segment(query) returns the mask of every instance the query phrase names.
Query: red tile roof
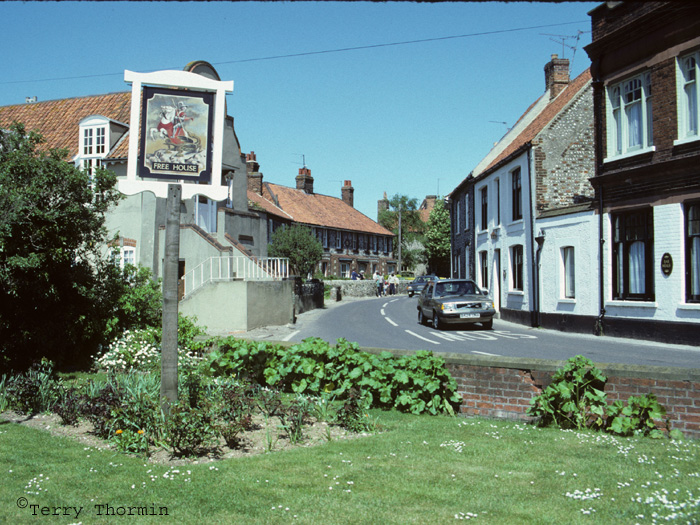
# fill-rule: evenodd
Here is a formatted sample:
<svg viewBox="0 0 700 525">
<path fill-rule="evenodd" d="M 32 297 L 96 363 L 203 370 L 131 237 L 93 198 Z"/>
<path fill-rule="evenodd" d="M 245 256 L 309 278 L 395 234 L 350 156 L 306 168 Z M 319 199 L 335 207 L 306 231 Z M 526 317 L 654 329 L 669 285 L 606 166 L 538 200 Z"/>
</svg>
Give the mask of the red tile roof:
<svg viewBox="0 0 700 525">
<path fill-rule="evenodd" d="M 484 175 L 495 168 L 502 162 L 522 147 L 532 141 L 559 113 L 580 91 L 586 87 L 591 80 L 590 69 L 587 69 L 571 82 L 555 99 L 551 101 L 531 123 L 517 136 L 511 141 L 499 155 L 494 158 L 491 163 L 480 173 L 474 175 L 478 177 Z M 534 106 L 534 104 L 520 117 L 519 121 L 523 119 Z"/>
<path fill-rule="evenodd" d="M 93 115 L 99 115 L 129 125 L 131 93 L 127 92 L 116 93 L 24 104 L 0 107 L 0 127 L 6 129 L 15 121 L 20 122 L 25 125 L 26 129 L 40 132 L 46 141 L 45 146 L 49 148 L 64 148 L 68 150 L 71 158 L 78 154 L 79 142 L 79 123 L 84 118 Z M 125 143 L 128 149 L 128 140 L 122 140 L 121 144 Z M 110 157 L 118 156 L 111 153 Z"/>
<path fill-rule="evenodd" d="M 272 204 L 276 198 L 280 208 L 296 222 L 309 225 L 383 235 L 394 235 L 391 231 L 386 229 L 339 198 L 314 193 L 309 194 L 297 189 L 270 183 L 263 183 L 263 197 Z"/>
<path fill-rule="evenodd" d="M 251 203 L 253 208 L 257 207 L 269 214 L 280 217 L 287 220 L 291 221 L 294 219 L 283 210 L 278 207 L 272 202 L 252 191 L 248 190 L 247 195 L 250 206 Z"/>
</svg>

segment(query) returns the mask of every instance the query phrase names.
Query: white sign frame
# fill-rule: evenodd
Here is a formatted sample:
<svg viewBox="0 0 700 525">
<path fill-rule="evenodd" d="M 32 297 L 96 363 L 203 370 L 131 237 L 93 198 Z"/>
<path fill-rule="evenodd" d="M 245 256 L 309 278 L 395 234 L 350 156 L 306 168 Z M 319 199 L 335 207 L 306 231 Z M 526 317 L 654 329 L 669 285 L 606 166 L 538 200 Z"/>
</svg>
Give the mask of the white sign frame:
<svg viewBox="0 0 700 525">
<path fill-rule="evenodd" d="M 118 179 L 118 190 L 127 195 L 132 195 L 147 191 L 153 192 L 156 197 L 168 198 L 168 185 L 175 182 L 137 179 L 139 139 L 139 131 L 141 127 L 141 94 L 143 85 L 170 88 L 187 88 L 215 93 L 214 104 L 213 150 L 211 178 L 211 184 L 200 184 L 181 182 L 183 200 L 189 199 L 196 195 L 201 195 L 216 201 L 228 199 L 228 185 L 221 185 L 221 179 L 223 152 L 223 138 L 225 111 L 225 94 L 233 91 L 233 81 L 217 81 L 198 74 L 185 71 L 167 70 L 148 73 L 140 73 L 124 70 L 124 81 L 132 84 L 129 143 L 126 179 Z"/>
</svg>

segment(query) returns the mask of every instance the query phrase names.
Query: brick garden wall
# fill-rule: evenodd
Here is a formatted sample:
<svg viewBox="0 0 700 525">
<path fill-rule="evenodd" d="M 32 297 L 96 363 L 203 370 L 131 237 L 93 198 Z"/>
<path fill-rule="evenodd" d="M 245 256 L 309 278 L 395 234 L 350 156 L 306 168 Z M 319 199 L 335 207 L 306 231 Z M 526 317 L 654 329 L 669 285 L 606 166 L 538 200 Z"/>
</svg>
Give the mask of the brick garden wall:
<svg viewBox="0 0 700 525">
<path fill-rule="evenodd" d="M 565 363 L 560 361 L 479 357 L 455 354 L 443 354 L 448 370 L 457 383 L 459 393 L 463 399 L 461 414 L 465 416 L 479 416 L 529 421 L 526 412 L 532 397 L 538 394 L 550 383 L 553 373 Z M 596 364 L 607 378 L 605 390 L 609 404 L 619 399 L 625 402 L 630 396 L 651 393 L 656 395 L 660 404 L 665 407 L 670 428 L 680 429 L 687 437 L 700 439 L 700 369 L 683 369 L 677 368 Z"/>
</svg>

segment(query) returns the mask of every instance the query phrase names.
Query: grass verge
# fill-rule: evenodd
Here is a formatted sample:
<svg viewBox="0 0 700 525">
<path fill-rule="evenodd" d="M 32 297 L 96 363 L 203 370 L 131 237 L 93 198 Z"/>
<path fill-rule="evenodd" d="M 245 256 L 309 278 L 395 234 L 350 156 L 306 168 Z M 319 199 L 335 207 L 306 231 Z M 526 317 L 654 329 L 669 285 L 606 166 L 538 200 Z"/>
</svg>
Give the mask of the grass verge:
<svg viewBox="0 0 700 525">
<path fill-rule="evenodd" d="M 142 523 L 306 523 L 310 524 L 383 523 L 449 523 L 465 518 L 481 523 L 535 524 L 618 523 L 700 522 L 700 446 L 698 442 L 624 438 L 595 433 L 542 429 L 512 422 L 413 415 L 372 410 L 387 432 L 347 441 L 336 440 L 320 446 L 230 460 L 174 467 L 147 463 L 142 459 L 91 448 L 66 438 L 55 437 L 44 431 L 9 423 L 0 423 L 0 519 L 10 523 L 45 523 L 48 515 L 54 523 L 122 523 L 129 519 Z"/>
</svg>

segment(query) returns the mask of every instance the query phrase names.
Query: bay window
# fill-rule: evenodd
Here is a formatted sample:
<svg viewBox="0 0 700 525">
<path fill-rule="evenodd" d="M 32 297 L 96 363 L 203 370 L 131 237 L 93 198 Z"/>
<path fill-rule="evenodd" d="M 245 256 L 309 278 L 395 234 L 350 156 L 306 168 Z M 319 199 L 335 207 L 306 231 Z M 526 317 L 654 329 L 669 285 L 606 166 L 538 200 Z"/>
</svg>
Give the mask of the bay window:
<svg viewBox="0 0 700 525">
<path fill-rule="evenodd" d="M 608 123 L 607 130 L 608 158 L 644 151 L 652 148 L 652 106 L 651 73 L 643 73 L 607 88 L 608 104 Z"/>
<path fill-rule="evenodd" d="M 698 103 L 698 96 L 697 81 L 700 57 L 700 51 L 680 58 L 678 62 L 678 138 L 681 140 L 695 139 L 699 137 L 698 128 L 698 122 L 700 114 Z"/>
</svg>

